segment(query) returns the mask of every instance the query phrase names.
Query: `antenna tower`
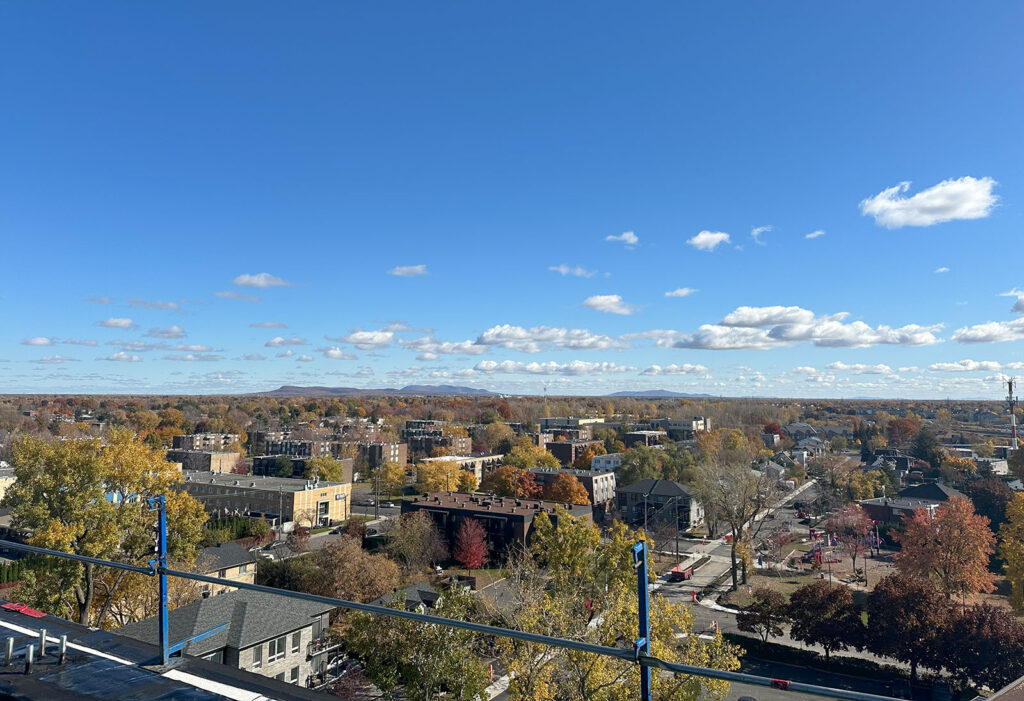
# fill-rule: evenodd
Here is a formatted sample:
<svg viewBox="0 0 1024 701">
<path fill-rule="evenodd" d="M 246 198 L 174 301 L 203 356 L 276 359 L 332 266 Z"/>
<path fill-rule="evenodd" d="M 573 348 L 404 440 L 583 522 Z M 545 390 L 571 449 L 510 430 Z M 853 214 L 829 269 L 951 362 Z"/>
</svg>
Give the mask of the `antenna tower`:
<svg viewBox="0 0 1024 701">
<path fill-rule="evenodd" d="M 1010 415 L 1011 445 L 1013 450 L 1017 450 L 1018 446 L 1015 413 L 1015 408 L 1019 399 L 1014 394 L 1014 387 L 1015 383 L 1013 377 L 1007 380 L 1008 393 L 1006 399 Z"/>
</svg>

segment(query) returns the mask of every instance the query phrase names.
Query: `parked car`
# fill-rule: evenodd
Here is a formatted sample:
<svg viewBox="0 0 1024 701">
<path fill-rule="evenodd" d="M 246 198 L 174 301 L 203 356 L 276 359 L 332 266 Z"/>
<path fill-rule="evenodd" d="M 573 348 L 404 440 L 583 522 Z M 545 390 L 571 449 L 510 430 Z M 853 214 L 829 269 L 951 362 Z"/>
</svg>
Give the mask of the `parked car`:
<svg viewBox="0 0 1024 701">
<path fill-rule="evenodd" d="M 381 506 L 385 508 L 396 508 L 396 504 L 390 501 L 386 501 L 381 503 Z"/>
</svg>

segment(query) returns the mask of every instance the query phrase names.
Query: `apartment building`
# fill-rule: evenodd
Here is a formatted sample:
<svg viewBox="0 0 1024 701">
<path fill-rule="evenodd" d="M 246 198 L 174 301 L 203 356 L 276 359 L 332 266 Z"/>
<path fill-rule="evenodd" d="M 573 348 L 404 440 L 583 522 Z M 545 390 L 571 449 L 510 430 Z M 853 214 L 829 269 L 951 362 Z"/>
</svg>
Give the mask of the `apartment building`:
<svg viewBox="0 0 1024 701">
<path fill-rule="evenodd" d="M 542 486 L 546 486 L 560 473 L 570 474 L 578 479 L 586 490 L 592 506 L 603 509 L 613 507 L 616 494 L 616 476 L 614 472 L 606 471 L 585 470 L 541 467 L 535 467 L 528 470 L 534 474 L 535 481 Z"/>
<path fill-rule="evenodd" d="M 621 467 L 624 455 L 625 454 L 616 452 L 593 457 L 591 463 L 591 471 L 598 472 L 604 472 L 613 471 Z"/>
<path fill-rule="evenodd" d="M 502 454 L 492 454 L 480 456 L 453 455 L 430 458 L 423 458 L 419 463 L 451 462 L 455 463 L 461 470 L 472 472 L 475 476 L 478 483 L 486 473 L 500 465 L 504 455 Z"/>
<path fill-rule="evenodd" d="M 195 434 L 177 435 L 172 437 L 172 448 L 176 450 L 216 451 L 225 450 L 234 444 L 240 441 L 240 436 L 236 434 L 222 433 L 199 433 Z"/>
<path fill-rule="evenodd" d="M 603 442 L 591 440 L 571 440 L 569 441 L 555 441 L 546 444 L 545 449 L 558 459 L 561 464 L 565 466 L 571 466 L 579 456 L 586 452 L 590 447 L 599 445 L 603 446 Z"/>
<path fill-rule="evenodd" d="M 266 519 L 274 523 L 294 522 L 297 518 L 303 523 L 310 521 L 315 526 L 325 526 L 345 520 L 349 517 L 352 482 L 326 482 L 287 478 L 236 475 L 186 471 L 183 480 L 176 488 L 183 489 L 203 503 L 208 513 L 233 514 Z"/>
<path fill-rule="evenodd" d="M 242 458 L 241 454 L 236 452 L 205 450 L 172 449 L 167 451 L 166 458 L 168 462 L 179 464 L 181 470 L 194 471 L 201 471 L 219 473 L 231 473 Z"/>
<path fill-rule="evenodd" d="M 640 430 L 628 432 L 624 434 L 622 440 L 627 449 L 637 446 L 651 447 L 662 444 L 668 437 L 667 431 L 659 430 Z"/>
</svg>

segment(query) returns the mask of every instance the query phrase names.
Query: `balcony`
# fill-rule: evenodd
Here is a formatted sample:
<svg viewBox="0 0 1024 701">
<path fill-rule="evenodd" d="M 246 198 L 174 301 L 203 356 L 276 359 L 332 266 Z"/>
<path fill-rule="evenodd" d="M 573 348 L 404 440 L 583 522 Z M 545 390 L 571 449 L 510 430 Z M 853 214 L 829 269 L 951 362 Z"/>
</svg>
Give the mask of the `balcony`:
<svg viewBox="0 0 1024 701">
<path fill-rule="evenodd" d="M 307 657 L 311 659 L 317 656 L 329 653 L 338 649 L 342 646 L 342 639 L 325 635 L 309 642 L 307 646 Z"/>
</svg>

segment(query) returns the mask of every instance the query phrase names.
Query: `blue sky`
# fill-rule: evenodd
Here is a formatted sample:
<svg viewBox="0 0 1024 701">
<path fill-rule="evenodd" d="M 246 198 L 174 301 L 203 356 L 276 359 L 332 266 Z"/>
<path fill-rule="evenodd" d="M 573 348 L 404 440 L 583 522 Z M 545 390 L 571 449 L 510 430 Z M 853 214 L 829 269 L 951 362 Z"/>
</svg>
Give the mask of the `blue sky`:
<svg viewBox="0 0 1024 701">
<path fill-rule="evenodd" d="M 247 392 L 289 384 L 377 387 L 446 382 L 512 392 L 588 393 L 655 387 L 724 395 L 935 397 L 999 396 L 1001 376 L 1023 373 L 1024 300 L 1019 300 L 1024 162 L 1021 23 L 1020 4 L 898 3 L 665 3 L 640 6 L 608 2 L 520 3 L 48 3 L 0 5 L 0 252 L 0 392 Z"/>
</svg>

